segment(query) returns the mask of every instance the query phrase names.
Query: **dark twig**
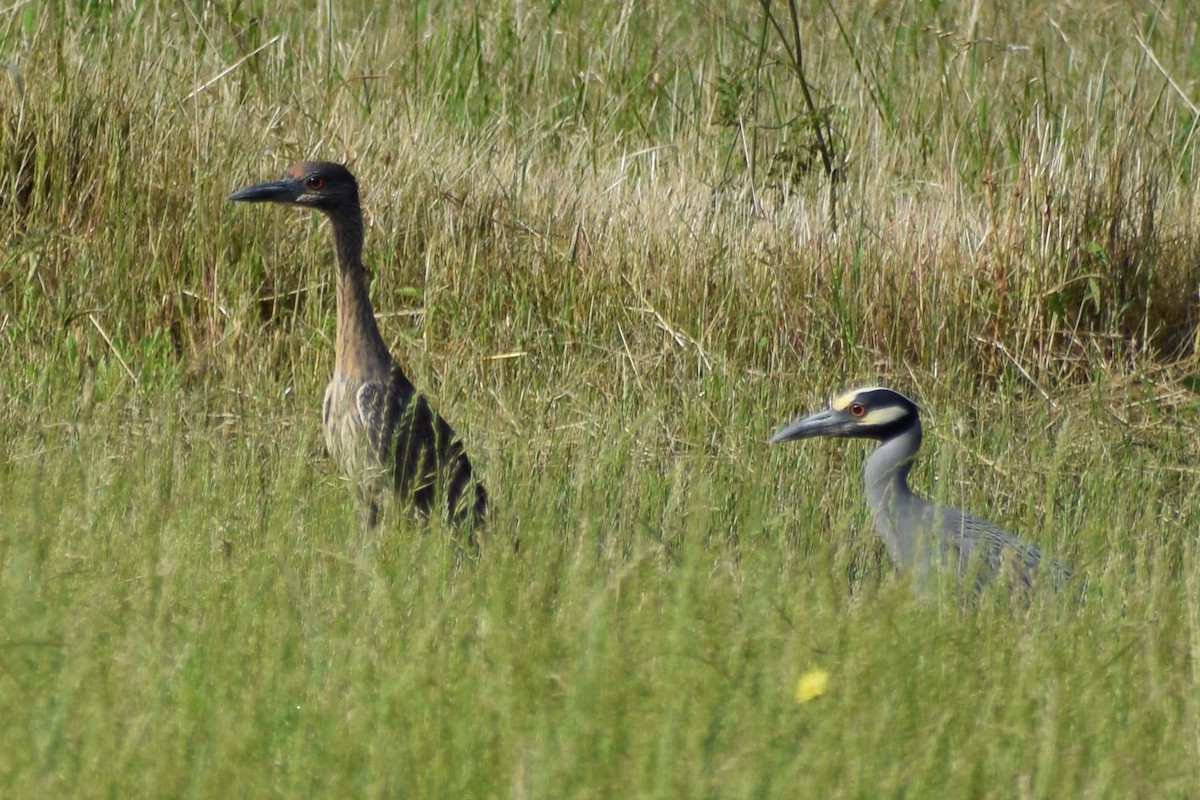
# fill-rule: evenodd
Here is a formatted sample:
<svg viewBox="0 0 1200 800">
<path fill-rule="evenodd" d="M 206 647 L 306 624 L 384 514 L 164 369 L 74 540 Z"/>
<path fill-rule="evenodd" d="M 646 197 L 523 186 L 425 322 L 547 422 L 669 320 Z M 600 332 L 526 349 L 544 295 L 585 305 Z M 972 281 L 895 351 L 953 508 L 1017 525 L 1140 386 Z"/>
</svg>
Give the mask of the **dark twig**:
<svg viewBox="0 0 1200 800">
<path fill-rule="evenodd" d="M 824 170 L 829 181 L 829 212 L 831 228 L 836 230 L 837 224 L 836 189 L 839 165 L 837 165 L 831 146 L 831 131 L 827 131 L 822 124 L 823 117 L 817 110 L 804 71 L 803 52 L 799 26 L 798 13 L 795 0 L 787 0 L 792 32 L 790 39 L 773 13 L 771 7 L 771 0 L 759 0 L 765 14 L 780 40 L 789 49 L 790 63 L 798 78 L 809 116 Z"/>
</svg>

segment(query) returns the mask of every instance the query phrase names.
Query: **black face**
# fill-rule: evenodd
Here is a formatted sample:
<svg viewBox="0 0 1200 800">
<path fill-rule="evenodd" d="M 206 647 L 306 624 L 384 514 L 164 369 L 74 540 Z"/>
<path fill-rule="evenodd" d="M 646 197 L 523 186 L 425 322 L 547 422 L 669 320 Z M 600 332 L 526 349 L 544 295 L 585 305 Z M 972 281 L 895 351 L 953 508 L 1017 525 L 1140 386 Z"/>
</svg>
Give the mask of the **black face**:
<svg viewBox="0 0 1200 800">
<path fill-rule="evenodd" d="M 230 201 L 251 202 L 275 202 L 314 208 L 329 213 L 358 208 L 358 188 L 354 177 L 344 166 L 330 162 L 300 162 L 290 166 L 280 181 L 258 184 L 236 191 L 229 195 Z"/>
<path fill-rule="evenodd" d="M 778 431 L 772 439 L 772 443 L 819 436 L 868 438 L 886 440 L 908 429 L 919 421 L 919 413 L 916 405 L 899 393 L 883 388 L 868 388 L 846 392 L 833 400 L 829 409 L 798 419 Z"/>
</svg>

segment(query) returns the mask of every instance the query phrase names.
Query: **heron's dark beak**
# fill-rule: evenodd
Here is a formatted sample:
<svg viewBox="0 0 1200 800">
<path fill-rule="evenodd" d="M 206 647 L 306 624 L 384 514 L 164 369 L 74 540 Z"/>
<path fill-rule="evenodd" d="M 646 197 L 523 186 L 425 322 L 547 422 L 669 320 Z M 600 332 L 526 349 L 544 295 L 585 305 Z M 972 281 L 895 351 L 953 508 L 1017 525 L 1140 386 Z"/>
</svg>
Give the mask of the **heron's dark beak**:
<svg viewBox="0 0 1200 800">
<path fill-rule="evenodd" d="M 776 432 L 770 441 L 774 444 L 794 440 L 822 436 L 835 435 L 844 431 L 846 425 L 846 421 L 842 414 L 831 409 L 827 409 L 793 421 Z"/>
<path fill-rule="evenodd" d="M 298 195 L 296 183 L 287 179 L 278 181 L 258 184 L 237 190 L 228 196 L 229 201 L 248 202 L 293 202 Z"/>
</svg>

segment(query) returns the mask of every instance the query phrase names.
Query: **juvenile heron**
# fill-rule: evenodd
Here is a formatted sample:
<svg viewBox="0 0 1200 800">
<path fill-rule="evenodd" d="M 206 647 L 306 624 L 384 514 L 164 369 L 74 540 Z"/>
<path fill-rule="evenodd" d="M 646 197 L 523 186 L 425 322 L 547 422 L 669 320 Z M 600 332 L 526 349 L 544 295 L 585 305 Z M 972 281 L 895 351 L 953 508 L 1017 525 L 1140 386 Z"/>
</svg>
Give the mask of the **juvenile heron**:
<svg viewBox="0 0 1200 800">
<path fill-rule="evenodd" d="M 1043 559 L 1040 549 L 998 526 L 956 508 L 937 505 L 911 491 L 907 480 L 923 437 L 917 405 L 902 395 L 889 389 L 874 387 L 848 391 L 832 401 L 828 409 L 796 420 L 776 432 L 771 441 L 776 443 L 819 436 L 874 439 L 880 443 L 866 461 L 863 476 L 876 532 L 898 569 L 915 571 L 920 581 L 934 565 L 948 562 L 956 568 L 959 577 L 975 574 L 980 585 L 1003 573 L 1017 585 L 1029 587 L 1033 583 Z M 1052 559 L 1049 565 L 1057 585 L 1071 573 Z"/>
<path fill-rule="evenodd" d="M 400 503 L 428 516 L 439 501 L 444 504 L 448 519 L 456 524 L 481 522 L 486 515 L 487 495 L 483 485 L 474 479 L 472 465 L 460 440 L 447 422 L 431 408 L 425 397 L 417 392 L 389 352 L 377 326 L 369 296 L 366 270 L 361 260 L 363 225 L 356 179 L 343 165 L 324 162 L 300 162 L 289 167 L 281 180 L 251 186 L 229 194 L 230 201 L 283 203 L 322 211 L 332 223 L 337 255 L 337 323 L 334 372 L 324 396 L 323 421 L 326 448 L 341 470 L 356 486 L 365 524 L 373 528 L 377 523 L 381 503 L 394 492 Z"/>
</svg>

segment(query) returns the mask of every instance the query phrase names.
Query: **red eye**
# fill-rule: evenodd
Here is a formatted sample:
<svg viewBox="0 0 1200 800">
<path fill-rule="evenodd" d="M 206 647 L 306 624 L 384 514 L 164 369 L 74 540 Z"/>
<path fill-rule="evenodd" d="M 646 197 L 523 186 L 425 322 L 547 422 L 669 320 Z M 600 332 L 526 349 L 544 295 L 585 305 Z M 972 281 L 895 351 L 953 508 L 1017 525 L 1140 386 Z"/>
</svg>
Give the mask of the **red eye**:
<svg viewBox="0 0 1200 800">
<path fill-rule="evenodd" d="M 324 186 L 325 183 L 323 178 L 317 174 L 309 177 L 306 181 L 307 187 L 312 190 L 321 190 Z"/>
<path fill-rule="evenodd" d="M 863 417 L 867 411 L 866 406 L 858 402 L 850 403 L 849 410 L 852 417 L 859 418 Z"/>
</svg>

